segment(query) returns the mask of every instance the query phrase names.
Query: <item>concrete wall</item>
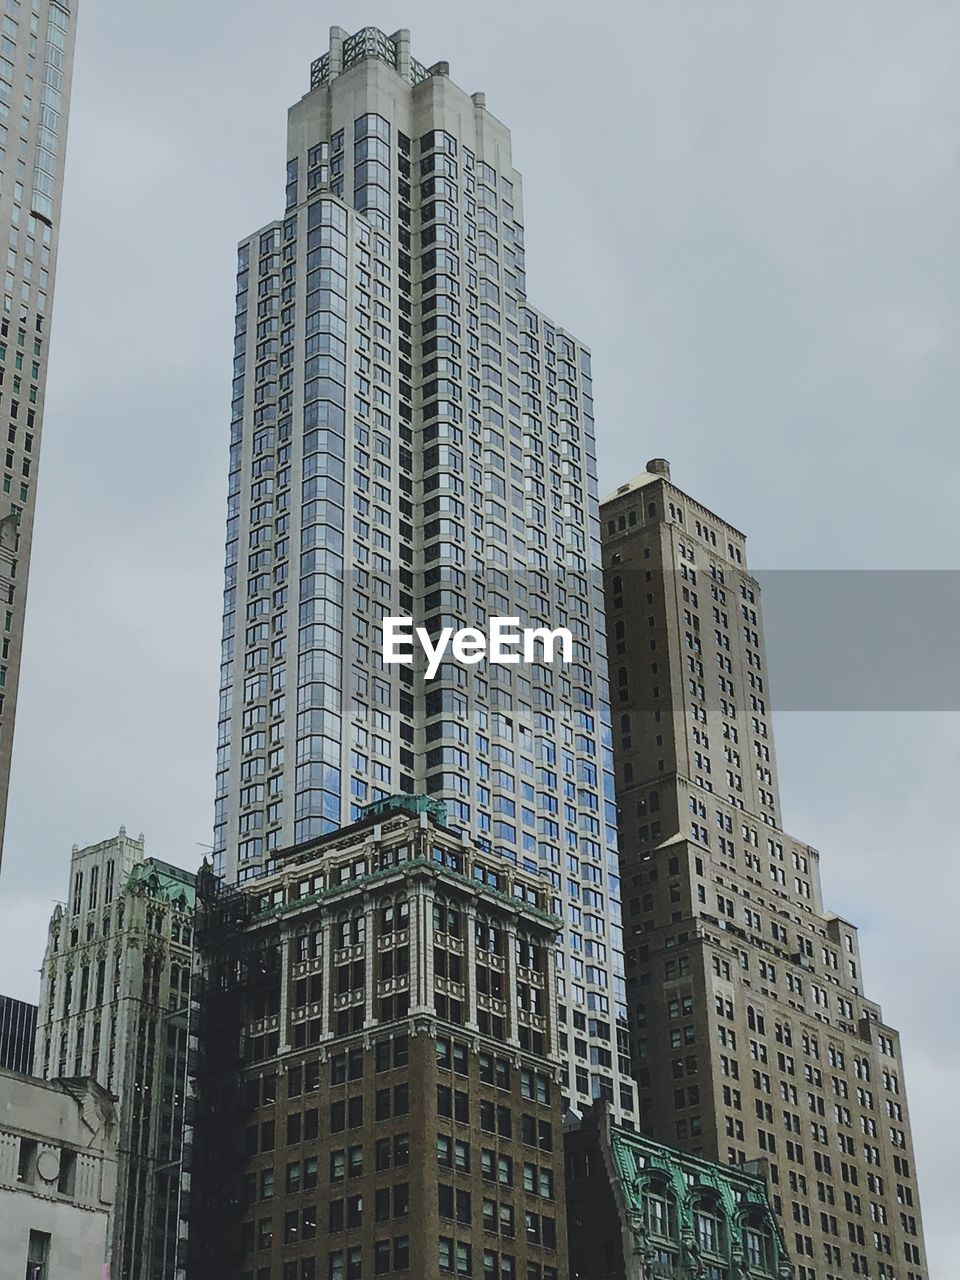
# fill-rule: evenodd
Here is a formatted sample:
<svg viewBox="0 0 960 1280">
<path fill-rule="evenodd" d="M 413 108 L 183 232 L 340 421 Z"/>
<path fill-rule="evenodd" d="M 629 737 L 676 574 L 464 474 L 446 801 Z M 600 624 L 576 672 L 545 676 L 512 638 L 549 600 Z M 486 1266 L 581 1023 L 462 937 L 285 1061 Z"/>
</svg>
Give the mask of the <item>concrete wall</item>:
<svg viewBox="0 0 960 1280">
<path fill-rule="evenodd" d="M 108 1260 L 109 1230 L 116 1189 L 116 1149 L 115 1114 L 112 1099 L 98 1084 L 85 1079 L 50 1083 L 3 1070 L 0 1081 L 0 1280 L 21 1280 L 25 1276 L 31 1231 L 50 1235 L 48 1266 L 51 1277 L 97 1278 Z M 60 1178 L 70 1160 L 75 1162 L 72 1177 Z"/>
</svg>

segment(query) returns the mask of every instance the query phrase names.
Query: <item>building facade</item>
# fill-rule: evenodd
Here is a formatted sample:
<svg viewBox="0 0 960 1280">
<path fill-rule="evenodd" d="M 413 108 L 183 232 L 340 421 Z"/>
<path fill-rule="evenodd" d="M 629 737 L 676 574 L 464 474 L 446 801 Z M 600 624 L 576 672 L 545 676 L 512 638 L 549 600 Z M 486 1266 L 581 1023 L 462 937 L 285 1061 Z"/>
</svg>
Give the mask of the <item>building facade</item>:
<svg viewBox="0 0 960 1280">
<path fill-rule="evenodd" d="M 58 1277 L 100 1277 L 109 1258 L 110 1224 L 116 1193 L 116 1118 L 113 1100 L 103 1088 L 89 1078 L 46 1082 L 0 1069 L 0 1240 L 4 1244 L 0 1272 L 13 1280 L 54 1280 Z"/>
<path fill-rule="evenodd" d="M 47 1081 L 87 1074 L 117 1098 L 118 1189 L 109 1260 L 112 1280 L 183 1280 L 185 1263 L 192 1114 L 190 1064 L 196 1048 L 190 1021 L 195 876 L 144 854 L 143 836 L 133 840 L 122 827 L 118 836 L 72 853 L 69 897 L 65 908 L 58 905 L 52 916 L 43 969 L 34 1073 Z"/>
<path fill-rule="evenodd" d="M 7 251 L 0 321 L 0 423 L 4 432 L 4 464 L 0 486 L 0 587 L 4 624 L 0 639 L 0 857 L 2 846 L 18 687 L 50 332 L 77 7 L 77 0 L 6 0 L 0 35 L 0 222 Z"/>
<path fill-rule="evenodd" d="M 584 1109 L 602 1095 L 626 1118 L 636 1106 L 629 1070 L 599 539 L 590 355 L 581 343 L 526 300 L 521 180 L 512 163 L 510 132 L 486 108 L 483 94 L 468 95 L 451 82 L 445 62 L 427 68 L 411 57 L 409 33 L 332 29 L 329 52 L 312 64 L 310 92 L 289 111 L 286 212 L 239 247 L 213 869 L 232 883 L 269 873 L 277 851 L 352 822 L 364 805 L 395 792 L 428 793 L 447 803 L 451 825 L 499 856 L 544 876 L 565 926 L 558 952 L 558 999 L 571 1105 Z M 385 616 L 407 616 L 431 634 L 516 615 L 523 626 L 568 627 L 574 645 L 570 664 L 467 667 L 449 660 L 428 680 L 419 653 L 411 666 L 382 663 Z"/>
<path fill-rule="evenodd" d="M 568 1129 L 565 1136 L 571 1280 L 646 1280 L 693 1277 L 705 1280 L 791 1280 L 796 1275 L 785 1248 L 758 1161 L 757 1167 L 721 1165 L 660 1144 L 612 1123 L 607 1106 L 599 1102 L 581 1124 Z"/>
<path fill-rule="evenodd" d="M 552 990 L 557 919 L 549 914 L 542 881 L 442 825 L 442 804 L 407 795 L 375 805 L 359 822 L 280 854 L 274 873 L 239 891 L 207 876 L 198 917 L 203 973 L 200 1098 L 193 1191 L 193 1273 L 217 1280 L 364 1280 L 372 1276 L 482 1276 L 484 1280 L 566 1280 L 561 1118 L 563 1075 Z"/>
<path fill-rule="evenodd" d="M 0 996 L 0 1069 L 26 1074 L 31 1074 L 33 1064 L 38 1008 L 32 1004 L 5 996 Z"/>
<path fill-rule="evenodd" d="M 855 926 L 822 907 L 818 852 L 782 830 L 758 583 L 748 572 L 744 535 L 672 484 L 666 462 L 656 460 L 602 504 L 623 882 L 627 904 L 627 965 L 641 1130 L 652 1138 L 734 1164 L 759 1158 L 768 1160 L 771 1191 L 800 1280 L 848 1280 L 852 1275 L 891 1280 L 927 1280 L 915 1167 L 898 1034 L 865 991 Z"/>
</svg>

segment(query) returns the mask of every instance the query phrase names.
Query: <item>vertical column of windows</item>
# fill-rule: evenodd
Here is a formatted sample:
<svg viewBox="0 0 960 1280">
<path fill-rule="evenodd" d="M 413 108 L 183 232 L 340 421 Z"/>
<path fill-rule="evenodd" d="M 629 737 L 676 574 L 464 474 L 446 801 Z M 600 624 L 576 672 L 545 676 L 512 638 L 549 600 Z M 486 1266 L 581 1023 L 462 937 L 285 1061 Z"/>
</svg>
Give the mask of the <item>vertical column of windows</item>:
<svg viewBox="0 0 960 1280">
<path fill-rule="evenodd" d="M 323 199 L 308 206 L 306 258 L 303 387 L 302 469 L 300 520 L 301 535 L 297 660 L 297 699 L 294 839 L 299 842 L 335 829 L 342 822 L 343 649 L 345 594 L 344 535 L 345 505 L 349 227 L 347 210 L 335 201 Z"/>
<path fill-rule="evenodd" d="M 240 466 L 231 476 L 230 497 L 238 487 L 242 508 L 247 514 L 248 554 L 242 596 L 245 631 L 241 706 L 232 708 L 235 716 L 239 711 L 240 749 L 239 758 L 240 806 L 236 835 L 241 875 L 256 874 L 265 852 L 265 791 L 267 767 L 270 689 L 269 650 L 274 605 L 270 568 L 274 538 L 275 501 L 274 484 L 274 461 L 265 431 L 276 431 L 278 411 L 277 364 L 272 346 L 278 338 L 281 324 L 281 228 L 275 227 L 259 235 L 256 265 L 256 347 L 253 374 L 253 396 L 247 396 L 244 419 L 253 429 L 249 446 L 238 449 Z"/>
<path fill-rule="evenodd" d="M 460 190 L 457 140 L 439 129 L 419 139 L 416 194 L 420 339 L 419 396 L 420 401 L 418 458 L 422 471 L 422 505 L 420 513 L 420 611 L 424 625 L 434 636 L 442 625 L 466 626 L 465 573 L 464 462 L 461 283 Z M 425 789 L 444 797 L 453 823 L 469 828 L 471 819 L 469 758 L 466 747 L 469 702 L 464 671 L 446 663 L 423 696 L 425 713 Z"/>
<path fill-rule="evenodd" d="M 412 616 L 414 579 L 413 430 L 413 269 L 411 228 L 412 224 L 412 142 L 402 131 L 397 130 L 397 286 L 398 325 L 396 370 L 397 376 L 397 429 L 399 437 L 397 488 L 394 498 L 396 517 L 396 554 L 393 563 L 397 579 L 397 612 L 402 616 Z M 399 788 L 400 792 L 413 792 L 416 786 L 415 780 L 413 671 L 407 665 L 394 668 L 398 682 Z"/>
<path fill-rule="evenodd" d="M 403 445 L 395 445 L 395 417 L 404 411 L 395 379 L 395 325 L 409 337 L 410 322 L 395 312 L 395 250 L 391 239 L 390 196 L 392 185 L 392 127 L 386 118 L 370 112 L 354 121 L 354 200 L 367 222 L 358 224 L 354 350 L 352 537 L 353 578 L 352 589 L 350 815 L 356 818 L 362 805 L 385 797 L 400 789 L 394 733 L 397 674 L 382 667 L 379 660 L 382 617 L 394 612 L 394 561 L 398 550 L 394 485 L 403 479 L 405 464 Z"/>
<path fill-rule="evenodd" d="M 241 469 L 244 416 L 251 244 L 242 244 L 238 251 L 235 327 L 225 554 L 225 571 L 221 644 L 220 684 L 215 795 L 213 869 L 218 876 L 223 873 L 228 834 L 228 798 L 230 790 L 231 734 L 237 615 L 237 582 L 240 551 L 241 497 Z"/>
</svg>

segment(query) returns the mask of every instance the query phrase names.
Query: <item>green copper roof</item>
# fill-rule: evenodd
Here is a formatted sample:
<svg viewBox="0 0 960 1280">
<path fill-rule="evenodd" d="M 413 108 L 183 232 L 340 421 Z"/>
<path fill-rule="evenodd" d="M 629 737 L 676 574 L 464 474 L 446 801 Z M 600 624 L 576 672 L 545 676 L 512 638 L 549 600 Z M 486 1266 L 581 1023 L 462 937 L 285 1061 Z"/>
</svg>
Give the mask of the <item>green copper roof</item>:
<svg viewBox="0 0 960 1280">
<path fill-rule="evenodd" d="M 683 1195 L 694 1185 L 710 1186 L 731 1204 L 746 1201 L 768 1208 L 765 1182 L 761 1178 L 732 1166 L 721 1165 L 694 1155 L 672 1149 L 627 1129 L 611 1125 L 611 1144 L 618 1171 L 634 1207 L 641 1208 L 639 1196 L 643 1175 L 656 1170 L 668 1174 Z"/>
<path fill-rule="evenodd" d="M 673 1197 L 679 1217 L 675 1241 L 660 1240 L 658 1244 L 677 1244 L 676 1263 L 682 1269 L 675 1272 L 669 1269 L 654 1274 L 688 1274 L 682 1268 L 687 1259 L 697 1260 L 695 1211 L 705 1195 L 721 1209 L 730 1231 L 726 1244 L 735 1275 L 745 1277 L 785 1277 L 794 1275 L 768 1195 L 764 1178 L 734 1166 L 724 1165 L 664 1146 L 629 1129 L 609 1126 L 612 1159 L 631 1219 L 639 1226 L 638 1242 L 645 1249 L 652 1247 L 657 1258 L 670 1253 L 656 1254 L 658 1239 L 648 1220 L 644 1196 L 654 1189 Z M 760 1228 L 767 1242 L 762 1248 L 763 1259 L 744 1257 L 745 1230 L 752 1225 Z"/>
<path fill-rule="evenodd" d="M 196 904 L 195 874 L 153 858 L 135 864 L 130 873 L 126 886 L 126 890 L 132 890 L 141 885 L 152 891 L 151 895 L 173 904 L 183 896 L 185 910 L 192 911 Z"/>
<path fill-rule="evenodd" d="M 360 807 L 360 819 L 396 812 L 405 812 L 416 815 L 425 811 L 442 826 L 446 826 L 448 817 L 446 803 L 423 794 L 399 793 Z"/>
</svg>

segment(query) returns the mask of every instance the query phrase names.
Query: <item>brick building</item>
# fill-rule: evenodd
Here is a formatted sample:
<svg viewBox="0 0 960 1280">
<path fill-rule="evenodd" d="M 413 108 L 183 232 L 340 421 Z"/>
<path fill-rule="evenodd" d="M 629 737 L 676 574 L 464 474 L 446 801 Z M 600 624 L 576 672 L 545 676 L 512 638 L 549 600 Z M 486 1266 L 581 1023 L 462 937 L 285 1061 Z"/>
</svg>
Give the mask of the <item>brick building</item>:
<svg viewBox="0 0 960 1280">
<path fill-rule="evenodd" d="M 278 855 L 278 870 L 245 889 L 227 889 L 210 876 L 202 877 L 198 935 L 204 974 L 201 1022 L 200 1099 L 191 1237 L 197 1273 L 214 1280 L 364 1280 L 369 1276 L 482 1276 L 487 1280 L 565 1280 L 561 1098 L 563 1076 L 554 1018 L 554 944 L 559 921 L 545 911 L 542 881 L 443 827 L 443 806 L 421 796 L 378 803 L 356 824 Z"/>
</svg>

